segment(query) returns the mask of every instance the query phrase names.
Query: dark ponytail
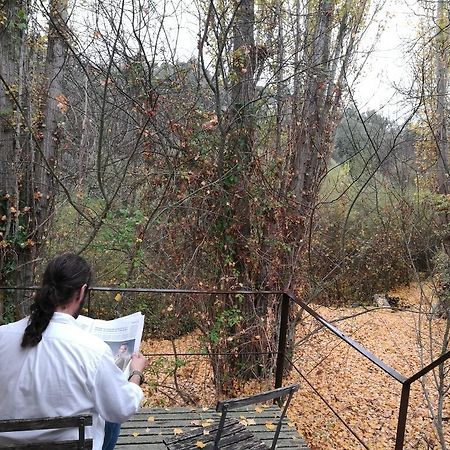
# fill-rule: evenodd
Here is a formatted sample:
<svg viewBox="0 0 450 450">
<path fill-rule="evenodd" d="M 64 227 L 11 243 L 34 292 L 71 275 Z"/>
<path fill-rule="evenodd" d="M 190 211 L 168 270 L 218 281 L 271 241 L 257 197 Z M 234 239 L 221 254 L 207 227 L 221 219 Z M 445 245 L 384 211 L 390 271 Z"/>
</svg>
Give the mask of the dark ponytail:
<svg viewBox="0 0 450 450">
<path fill-rule="evenodd" d="M 23 347 L 32 347 L 37 345 L 42 339 L 42 334 L 47 327 L 51 319 L 56 308 L 70 303 L 75 293 L 80 290 L 84 284 L 89 284 L 91 276 L 91 270 L 89 265 L 82 257 L 70 253 L 66 253 L 51 260 L 47 266 L 43 276 L 42 286 L 36 294 L 31 308 L 31 312 L 27 328 L 25 330 L 21 345 Z"/>
</svg>

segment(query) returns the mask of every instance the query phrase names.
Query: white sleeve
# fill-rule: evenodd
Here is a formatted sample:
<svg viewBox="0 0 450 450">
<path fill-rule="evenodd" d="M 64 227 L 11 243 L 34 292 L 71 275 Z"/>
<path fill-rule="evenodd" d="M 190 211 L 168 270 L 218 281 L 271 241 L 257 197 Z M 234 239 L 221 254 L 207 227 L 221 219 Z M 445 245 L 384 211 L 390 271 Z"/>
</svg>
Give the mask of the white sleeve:
<svg viewBox="0 0 450 450">
<path fill-rule="evenodd" d="M 122 371 L 115 365 L 112 355 L 107 352 L 103 356 L 100 361 L 95 378 L 93 389 L 95 408 L 102 418 L 110 422 L 119 423 L 125 422 L 134 414 L 138 411 L 141 402 L 143 398 L 143 394 L 142 390 L 137 384 L 129 382 Z"/>
</svg>

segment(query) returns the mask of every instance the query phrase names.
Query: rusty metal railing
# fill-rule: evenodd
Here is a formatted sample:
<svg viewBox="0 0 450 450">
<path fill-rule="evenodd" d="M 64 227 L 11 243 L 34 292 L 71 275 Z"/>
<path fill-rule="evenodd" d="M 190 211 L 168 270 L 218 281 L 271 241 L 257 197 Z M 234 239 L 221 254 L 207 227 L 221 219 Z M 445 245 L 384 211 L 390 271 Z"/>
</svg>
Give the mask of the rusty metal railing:
<svg viewBox="0 0 450 450">
<path fill-rule="evenodd" d="M 401 395 L 397 425 L 395 446 L 395 450 L 403 450 L 404 444 L 410 393 L 412 384 L 435 368 L 442 364 L 450 358 L 450 351 L 443 354 L 438 358 L 411 376 L 405 377 L 366 349 L 360 344 L 347 336 L 337 328 L 322 317 L 308 305 L 297 298 L 293 292 L 285 292 L 283 298 L 283 303 L 285 306 L 281 308 L 282 314 L 280 324 L 284 323 L 289 315 L 289 307 L 291 301 L 299 306 L 314 318 L 332 333 L 358 352 L 382 370 L 401 385 Z M 364 442 L 351 430 L 352 433 L 365 448 L 368 448 Z M 285 344 L 283 348 L 279 348 L 279 355 L 285 355 L 286 349 Z M 339 415 L 331 408 L 334 414 L 342 421 Z M 279 379 L 276 383 L 276 387 L 280 382 Z M 343 424 L 349 429 L 348 424 Z M 286 296 L 290 300 L 285 300 Z"/>
<path fill-rule="evenodd" d="M 376 366 L 401 385 L 401 394 L 396 434 L 395 450 L 400 450 L 404 449 L 404 443 L 410 393 L 412 384 L 435 368 L 442 364 L 450 358 L 450 351 L 443 354 L 438 358 L 411 376 L 405 377 L 357 342 L 346 335 L 331 323 L 322 317 L 307 304 L 297 298 L 293 292 L 287 291 L 276 291 L 268 290 L 264 291 L 246 290 L 219 290 L 132 288 L 108 287 L 90 287 L 89 292 L 104 292 L 173 294 L 210 295 L 276 295 L 281 298 L 278 347 L 276 355 L 275 374 L 275 389 L 282 386 L 286 362 L 293 363 L 287 357 L 287 338 L 291 303 L 296 304 L 316 320 L 324 327 Z M 38 286 L 16 287 L 0 286 L 0 290 L 37 290 Z M 369 448 L 348 425 L 342 422 L 364 447 Z M 344 421 L 319 393 L 315 391 L 333 413 L 342 421 Z M 89 294 L 87 303 L 88 315 L 91 311 L 91 297 Z M 196 353 L 190 353 L 191 357 Z"/>
</svg>

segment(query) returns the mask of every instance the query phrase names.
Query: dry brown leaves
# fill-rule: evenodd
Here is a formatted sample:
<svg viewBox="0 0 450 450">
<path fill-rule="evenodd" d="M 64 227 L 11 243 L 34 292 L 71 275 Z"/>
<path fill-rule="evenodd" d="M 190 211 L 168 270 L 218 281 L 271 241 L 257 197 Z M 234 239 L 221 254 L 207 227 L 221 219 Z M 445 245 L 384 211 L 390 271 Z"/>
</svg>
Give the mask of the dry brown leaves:
<svg viewBox="0 0 450 450">
<path fill-rule="evenodd" d="M 193 405 L 215 405 L 216 399 L 212 370 L 207 356 L 189 355 L 193 353 L 202 353 L 200 334 L 195 332 L 180 339 L 175 340 L 173 344 L 170 340 L 154 340 L 144 341 L 141 346 L 141 351 L 149 358 L 149 366 L 146 371 L 146 384 L 143 388 L 145 396 L 144 406 L 171 406 L 188 404 Z M 174 344 L 175 346 L 176 357 L 174 351 Z"/>
<path fill-rule="evenodd" d="M 401 389 L 401 385 L 339 339 L 319 327 L 316 321 L 306 318 L 297 330 L 297 346 L 293 360 L 295 368 L 286 382 L 300 382 L 301 388 L 294 398 L 289 413 L 289 420 L 306 439 L 311 449 L 358 449 L 363 448 L 348 429 L 340 422 L 298 372 L 302 373 L 308 381 L 333 408 L 354 432 L 371 449 L 390 449 L 394 447 Z M 426 365 L 431 359 L 430 348 L 436 358 L 440 353 L 440 340 L 443 330 L 443 321 L 435 319 L 429 323 L 416 313 L 381 309 L 368 312 L 361 308 L 345 308 L 335 309 L 316 307 L 317 311 L 329 321 L 345 318 L 334 323 L 338 328 L 404 376 L 409 376 L 419 370 L 422 358 Z M 192 404 L 211 406 L 216 400 L 211 369 L 207 357 L 179 356 L 188 362 L 177 369 L 178 384 L 173 382 L 173 373 L 163 364 L 155 364 L 159 356 L 150 357 L 153 368 L 146 373 L 151 385 L 146 388 L 146 405 L 168 406 L 186 403 L 186 399 L 192 400 Z M 430 414 L 420 383 L 415 383 L 412 388 L 405 444 L 405 449 L 421 449 L 438 448 Z M 424 298 L 417 287 L 398 289 L 393 295 L 400 297 L 401 304 L 417 309 Z M 194 333 L 176 341 L 177 353 L 188 353 L 199 349 L 199 335 Z M 143 342 L 143 353 L 173 353 L 173 347 L 170 341 Z M 242 395 L 252 394 L 260 389 L 258 383 L 250 383 L 241 390 Z M 447 403 L 444 407 L 444 416 L 450 416 L 450 408 Z M 435 396 L 431 390 L 430 403 L 436 405 Z M 428 387 L 432 386 L 434 380 L 430 376 L 426 382 Z M 419 328 L 421 332 L 421 339 L 417 338 Z M 450 434 L 446 429 L 448 443 Z"/>
</svg>

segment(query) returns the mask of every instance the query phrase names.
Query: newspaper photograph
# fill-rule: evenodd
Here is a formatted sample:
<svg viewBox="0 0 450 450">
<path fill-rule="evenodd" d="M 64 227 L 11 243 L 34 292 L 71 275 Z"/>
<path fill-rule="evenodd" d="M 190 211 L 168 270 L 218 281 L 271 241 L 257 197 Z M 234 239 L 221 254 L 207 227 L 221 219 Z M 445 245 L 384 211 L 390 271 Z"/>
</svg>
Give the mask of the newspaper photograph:
<svg viewBox="0 0 450 450">
<path fill-rule="evenodd" d="M 140 311 L 133 314 L 112 320 L 107 321 L 98 319 L 94 319 L 80 315 L 76 320 L 77 324 L 86 331 L 98 337 L 110 346 L 113 354 L 116 365 L 127 374 L 129 373 L 129 365 L 132 353 L 138 352 L 142 338 L 144 323 L 144 316 Z"/>
</svg>

